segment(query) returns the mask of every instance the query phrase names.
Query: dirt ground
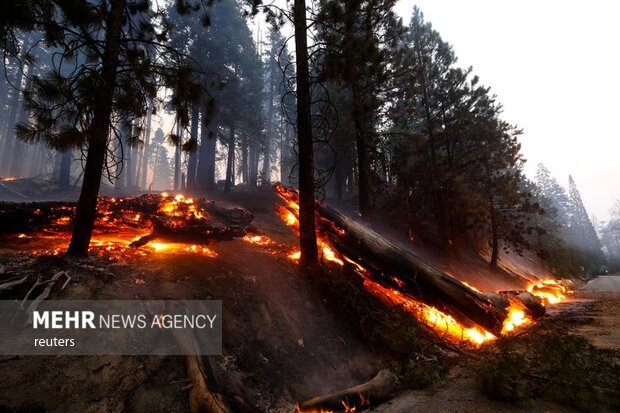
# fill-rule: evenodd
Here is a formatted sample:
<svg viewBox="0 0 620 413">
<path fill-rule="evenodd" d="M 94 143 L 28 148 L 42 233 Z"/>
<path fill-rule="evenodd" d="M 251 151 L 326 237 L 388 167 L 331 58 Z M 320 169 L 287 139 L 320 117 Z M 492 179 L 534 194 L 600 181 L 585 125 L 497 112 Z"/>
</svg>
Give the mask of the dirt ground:
<svg viewBox="0 0 620 413">
<path fill-rule="evenodd" d="M 374 411 L 384 413 L 406 413 L 410 412 L 425 413 L 455 412 L 464 413 L 521 412 L 575 412 L 571 408 L 553 402 L 538 399 L 523 405 L 493 401 L 484 396 L 476 375 L 475 369 L 480 360 L 475 356 L 468 360 L 464 359 L 438 384 L 428 389 L 406 392 L 379 407 Z M 574 292 L 570 299 L 549 309 L 545 318 L 535 329 L 527 334 L 538 334 L 546 332 L 566 332 L 586 338 L 592 344 L 598 348 L 620 350 L 620 274 L 613 276 L 600 277 L 591 281 Z M 480 356 L 484 358 L 484 351 Z"/>
<path fill-rule="evenodd" d="M 293 412 L 293 402 L 353 385 L 367 380 L 387 365 L 381 349 L 371 348 L 350 330 L 338 314 L 331 311 L 324 295 L 303 277 L 281 251 L 235 240 L 216 243 L 210 247 L 219 257 L 180 253 L 161 253 L 115 262 L 93 257 L 85 260 L 40 257 L 31 259 L 26 251 L 15 251 L 7 246 L 0 250 L 0 282 L 12 275 L 12 268 L 24 268 L 32 272 L 51 273 L 62 267 L 73 277 L 68 287 L 53 299 L 219 299 L 223 301 L 224 337 L 223 356 L 208 357 L 225 392 L 242 393 L 261 409 L 270 412 Z M 25 356 L 0 358 L 0 412 L 187 412 L 187 381 L 182 357 Z M 464 357 L 441 382 L 429 389 L 405 393 L 377 408 L 377 412 L 475 412 L 520 411 L 526 412 L 572 411 L 552 403 L 540 402 L 522 408 L 487 400 L 481 393 L 468 366 L 470 358 Z M 616 293 L 587 290 L 578 292 L 570 302 L 553 310 L 548 318 L 550 322 L 591 338 L 596 345 L 617 345 L 620 315 Z M 295 236 L 273 213 L 273 194 L 261 193 L 251 198 L 257 228 L 278 243 L 294 246 Z M 0 299 L 20 299 L 28 288 L 1 295 Z M 249 207 L 247 197 L 233 195 L 229 199 Z"/>
</svg>

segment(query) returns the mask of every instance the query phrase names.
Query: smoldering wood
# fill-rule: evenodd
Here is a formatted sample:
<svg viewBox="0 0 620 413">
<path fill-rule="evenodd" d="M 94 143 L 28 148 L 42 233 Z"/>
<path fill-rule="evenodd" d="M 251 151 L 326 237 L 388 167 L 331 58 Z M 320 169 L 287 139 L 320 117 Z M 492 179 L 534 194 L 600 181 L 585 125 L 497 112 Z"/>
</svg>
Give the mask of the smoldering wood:
<svg viewBox="0 0 620 413">
<path fill-rule="evenodd" d="M 387 399 L 394 390 L 397 382 L 397 376 L 389 370 L 385 369 L 379 372 L 374 378 L 360 385 L 337 391 L 333 393 L 312 398 L 298 404 L 299 409 L 302 413 L 307 412 L 329 411 L 338 412 L 351 411 L 355 406 L 358 410 L 363 407 L 369 407 Z M 347 406 L 351 410 L 346 410 Z"/>
<path fill-rule="evenodd" d="M 189 215 L 181 219 L 181 226 L 178 219 L 161 212 L 162 196 L 150 194 L 132 198 L 101 198 L 101 207 L 105 208 L 108 220 L 135 227 L 152 227 L 152 232 L 131 244 L 135 247 L 142 246 L 153 240 L 158 239 L 166 241 L 196 244 L 206 244 L 213 240 L 228 240 L 246 235 L 254 216 L 246 209 L 225 205 L 211 200 L 199 199 L 190 204 L 178 204 L 181 211 L 185 213 L 192 204 L 200 214 L 200 218 Z M 66 219 L 73 220 L 76 204 L 71 202 L 46 202 L 20 203 L 0 202 L 0 236 L 20 234 L 29 234 L 43 229 L 50 230 L 66 228 L 66 224 L 58 225 L 59 220 Z M 132 218 L 139 213 L 142 218 L 137 222 Z M 116 229 L 112 225 L 107 229 L 112 232 Z"/>
<path fill-rule="evenodd" d="M 407 248 L 399 246 L 389 241 L 373 230 L 327 206 L 316 203 L 316 220 L 319 231 L 338 252 L 363 266 L 369 278 L 387 288 L 393 288 L 405 295 L 434 307 L 450 315 L 464 325 L 470 327 L 478 324 L 495 335 L 501 335 L 504 321 L 507 317 L 510 301 L 506 295 L 500 300 L 492 300 L 484 294 L 474 290 L 448 274 L 429 264 Z M 530 318 L 537 318 L 544 313 L 544 306 L 528 293 L 522 292 L 511 298 L 527 301 L 528 305 L 523 305 Z M 298 200 L 297 192 L 279 185 L 276 190 L 285 192 L 287 197 Z"/>
</svg>

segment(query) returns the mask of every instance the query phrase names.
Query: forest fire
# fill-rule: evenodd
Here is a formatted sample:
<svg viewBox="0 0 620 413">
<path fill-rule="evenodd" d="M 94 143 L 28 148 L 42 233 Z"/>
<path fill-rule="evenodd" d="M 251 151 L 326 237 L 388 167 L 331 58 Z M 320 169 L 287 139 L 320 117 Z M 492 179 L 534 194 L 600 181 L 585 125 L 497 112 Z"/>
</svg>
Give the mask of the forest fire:
<svg viewBox="0 0 620 413">
<path fill-rule="evenodd" d="M 217 257 L 216 252 L 206 246 L 213 240 L 226 239 L 245 236 L 245 227 L 253 218 L 247 211 L 236 208 L 226 208 L 204 199 L 196 200 L 179 195 L 173 196 L 164 193 L 144 195 L 133 198 L 100 198 L 98 202 L 98 216 L 96 220 L 89 250 L 91 254 L 116 259 L 143 256 L 149 253 L 185 253 L 198 254 L 213 258 Z M 75 205 L 68 203 L 43 203 L 41 204 L 27 204 L 31 209 L 31 216 L 18 213 L 7 204 L 0 208 L 7 218 L 14 214 L 19 218 L 11 224 L 16 228 L 8 228 L 4 234 L 14 238 L 18 244 L 27 244 L 33 250 L 32 255 L 60 255 L 65 251 L 70 239 L 75 211 Z M 254 242 L 267 242 L 263 239 L 253 238 Z"/>
<path fill-rule="evenodd" d="M 567 296 L 570 292 L 566 285 L 559 281 L 552 279 L 546 279 L 539 282 L 531 284 L 527 289 L 528 292 L 541 298 L 544 304 L 556 304 L 566 300 Z"/>
<path fill-rule="evenodd" d="M 417 271 L 428 272 L 433 275 L 427 282 L 434 295 L 422 290 L 414 290 L 401 267 L 389 267 L 370 249 L 359 249 L 361 244 L 350 238 L 359 228 L 345 228 L 329 216 L 330 211 L 323 209 L 317 216 L 317 237 L 320 259 L 323 263 L 349 269 L 362 278 L 365 288 L 388 303 L 402 307 L 439 335 L 451 341 L 477 346 L 529 324 L 544 313 L 544 305 L 559 303 L 569 294 L 567 286 L 555 280 L 543 280 L 528 287 L 526 292 L 484 293 L 452 277 L 420 264 Z M 246 210 L 221 206 L 211 201 L 188 198 L 182 195 L 151 194 L 133 198 L 99 198 L 98 213 L 90 249 L 91 254 L 114 259 L 135 257 L 150 254 L 182 253 L 197 254 L 216 259 L 217 253 L 207 246 L 212 241 L 236 238 L 253 245 L 271 247 L 272 252 L 282 252 L 282 246 L 265 235 L 247 232 L 253 216 Z M 69 243 L 75 206 L 68 203 L 29 204 L 31 216 L 21 223 L 17 223 L 11 236 L 17 244 L 26 244 L 33 249 L 32 255 L 61 255 Z M 299 230 L 299 209 L 296 192 L 276 184 L 276 191 L 285 202 L 277 211 L 282 220 L 295 231 Z M 388 262 L 403 260 L 404 269 L 415 257 L 400 257 L 401 251 L 396 251 L 399 255 L 392 255 Z M 301 251 L 295 250 L 287 253 L 289 259 L 299 262 Z M 435 276 L 440 286 L 433 285 Z M 367 233 L 368 237 L 377 237 L 372 233 Z M 6 204 L 4 213 L 10 213 Z"/>
<path fill-rule="evenodd" d="M 317 239 L 321 260 L 325 263 L 334 263 L 340 266 L 348 266 L 363 279 L 363 283 L 367 290 L 391 304 L 400 306 L 412 314 L 425 325 L 441 336 L 453 342 L 477 346 L 495 340 L 498 336 L 511 333 L 531 323 L 544 312 L 544 303 L 554 304 L 563 300 L 567 291 L 566 287 L 554 280 L 546 280 L 530 286 L 525 294 L 516 292 L 507 294 L 497 293 L 489 294 L 502 309 L 497 314 L 502 317 L 494 332 L 470 320 L 458 319 L 442 308 L 415 298 L 411 294 L 403 292 L 408 285 L 398 276 L 387 277 L 366 267 L 359 257 L 349 256 L 342 252 L 346 243 L 339 244 L 340 250 L 332 241 L 338 242 L 339 236 L 344 236 L 346 231 L 331 221 L 317 213 Z M 297 215 L 299 210 L 296 192 L 277 184 L 275 189 L 286 204 L 278 209 L 278 214 L 289 226 L 298 231 Z M 451 283 L 458 283 L 465 294 L 478 295 L 486 300 L 488 295 L 465 283 L 452 278 Z M 300 257 L 300 251 L 294 251 L 288 257 L 297 262 Z M 328 228 L 332 233 L 322 232 Z"/>
</svg>

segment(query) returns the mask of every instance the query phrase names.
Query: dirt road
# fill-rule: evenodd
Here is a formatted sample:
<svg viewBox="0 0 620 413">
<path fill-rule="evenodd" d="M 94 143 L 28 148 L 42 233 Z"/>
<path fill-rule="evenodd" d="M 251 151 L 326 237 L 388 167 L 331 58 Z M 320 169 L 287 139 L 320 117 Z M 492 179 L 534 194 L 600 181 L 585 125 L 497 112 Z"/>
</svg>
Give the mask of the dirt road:
<svg viewBox="0 0 620 413">
<path fill-rule="evenodd" d="M 618 274 L 604 276 L 600 276 L 588 282 L 582 289 L 588 291 L 609 292 L 614 293 L 612 292 L 620 293 L 620 273 L 616 273 Z"/>
</svg>

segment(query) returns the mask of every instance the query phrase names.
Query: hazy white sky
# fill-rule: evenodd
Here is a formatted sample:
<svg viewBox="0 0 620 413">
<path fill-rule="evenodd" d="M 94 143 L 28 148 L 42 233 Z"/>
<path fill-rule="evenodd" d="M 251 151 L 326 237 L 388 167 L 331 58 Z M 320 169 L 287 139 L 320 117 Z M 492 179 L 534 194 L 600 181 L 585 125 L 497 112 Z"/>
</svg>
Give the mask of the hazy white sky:
<svg viewBox="0 0 620 413">
<path fill-rule="evenodd" d="M 568 0 L 399 0 L 397 11 L 408 25 L 414 4 L 419 6 L 426 18 L 448 43 L 452 44 L 461 66 L 472 66 L 484 85 L 490 86 L 504 107 L 504 119 L 523 128 L 522 151 L 527 161 L 526 173 L 532 178 L 538 162 L 544 163 L 563 185 L 567 186 L 568 174 L 573 174 L 589 212 L 602 220 L 609 218 L 609 211 L 615 200 L 620 198 L 620 24 L 620 1 L 606 0 L 573 1 Z"/>
</svg>

